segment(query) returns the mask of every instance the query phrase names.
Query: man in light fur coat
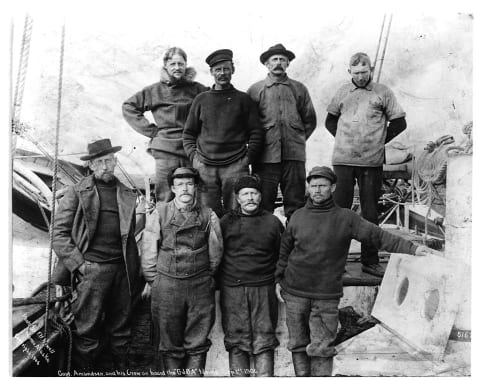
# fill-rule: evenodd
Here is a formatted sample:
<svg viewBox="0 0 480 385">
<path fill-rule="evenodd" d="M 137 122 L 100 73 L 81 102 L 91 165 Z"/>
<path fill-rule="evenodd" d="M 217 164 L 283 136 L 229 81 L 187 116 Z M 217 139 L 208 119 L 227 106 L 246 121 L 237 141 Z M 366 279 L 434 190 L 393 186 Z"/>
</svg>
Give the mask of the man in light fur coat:
<svg viewBox="0 0 480 385">
<path fill-rule="evenodd" d="M 122 106 L 123 115 L 125 119 L 132 128 L 141 134 L 151 138 L 147 150 L 154 158 L 156 163 L 155 190 L 157 201 L 167 202 L 173 197 L 167 182 L 167 175 L 169 171 L 178 167 L 190 167 L 190 162 L 183 148 L 182 137 L 184 127 L 192 102 L 196 95 L 209 89 L 203 85 L 194 81 L 196 71 L 191 67 L 187 67 L 187 55 L 181 48 L 173 47 L 164 52 L 164 66 L 161 71 L 160 81 L 148 86 L 125 101 Z M 143 114 L 150 110 L 156 123 L 151 123 Z"/>
</svg>

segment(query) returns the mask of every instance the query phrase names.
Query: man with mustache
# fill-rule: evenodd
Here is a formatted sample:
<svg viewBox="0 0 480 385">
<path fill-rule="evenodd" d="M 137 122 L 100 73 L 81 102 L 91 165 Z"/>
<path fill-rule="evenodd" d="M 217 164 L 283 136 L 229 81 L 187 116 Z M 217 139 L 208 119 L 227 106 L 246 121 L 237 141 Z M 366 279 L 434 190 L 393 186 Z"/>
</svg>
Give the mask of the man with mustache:
<svg viewBox="0 0 480 385">
<path fill-rule="evenodd" d="M 276 44 L 260 55 L 260 62 L 266 66 L 269 72 L 266 78 L 252 85 L 247 92 L 258 105 L 261 123 L 265 134 L 265 144 L 258 163 L 253 171 L 259 175 L 262 185 L 262 205 L 268 211 L 273 212 L 279 184 L 282 192 L 285 215 L 288 219 L 295 210 L 303 206 L 305 202 L 305 181 L 306 141 L 312 134 L 316 126 L 316 114 L 307 88 L 301 83 L 288 77 L 286 71 L 290 63 L 295 57 L 294 53 L 288 50 L 281 44 Z"/>
<path fill-rule="evenodd" d="M 162 354 L 166 376 L 203 376 L 207 355 L 211 342 L 208 337 L 215 320 L 215 283 L 213 277 L 221 260 L 223 252 L 222 236 L 218 217 L 211 209 L 199 203 L 196 196 L 199 179 L 198 171 L 190 167 L 180 167 L 170 171 L 168 178 L 168 183 L 175 198 L 169 202 L 159 202 L 147 220 L 144 236 L 150 239 L 155 238 L 157 242 L 145 242 L 142 256 L 142 268 L 145 279 L 151 287 L 151 301 L 155 348 Z"/>
<path fill-rule="evenodd" d="M 190 166 L 191 164 L 183 148 L 182 135 L 185 122 L 193 100 L 197 95 L 209 89 L 194 80 L 197 72 L 191 67 L 187 67 L 187 55 L 183 49 L 176 47 L 171 47 L 165 53 L 163 59 L 164 65 L 161 70 L 160 81 L 145 88 L 128 99 L 123 103 L 122 108 L 124 118 L 133 129 L 145 136 L 151 138 L 147 151 L 154 157 L 156 166 L 155 187 L 157 201 L 170 201 L 173 196 L 167 183 L 166 178 L 169 171 L 174 168 L 182 166 Z M 144 115 L 146 111 L 151 111 L 155 122 L 151 123 Z"/>
<path fill-rule="evenodd" d="M 185 125 L 183 140 L 185 150 L 192 162 L 193 166 L 199 170 L 201 180 L 200 195 L 203 204 L 213 209 L 219 217 L 235 207 L 233 187 L 236 177 L 249 173 L 249 165 L 253 164 L 261 150 L 263 141 L 263 130 L 261 129 L 256 106 L 246 93 L 236 90 L 231 83 L 231 78 L 235 70 L 232 51 L 228 49 L 221 49 L 210 54 L 206 59 L 215 82 L 212 89 L 196 97 L 194 101 Z"/>
<path fill-rule="evenodd" d="M 274 275 L 283 226 L 277 217 L 260 207 L 261 197 L 259 178 L 255 176 L 242 176 L 236 182 L 234 190 L 240 207 L 224 215 L 221 220 L 221 225 L 224 244 L 224 256 L 219 270 L 220 298 L 225 347 L 229 354 L 230 376 L 248 376 L 253 373 L 257 376 L 274 376 L 274 350 L 279 343 L 275 335 L 278 316 L 278 302 L 275 296 Z M 250 368 L 250 356 L 253 357 L 254 368 Z"/>
<path fill-rule="evenodd" d="M 337 176 L 329 167 L 316 167 L 312 169 L 307 177 L 309 197 L 305 206 L 294 213 L 282 237 L 279 260 L 275 271 L 276 291 L 278 299 L 286 304 L 286 320 L 289 336 L 287 348 L 292 352 L 292 359 L 296 376 L 330 376 L 332 372 L 333 357 L 336 349 L 332 346 L 337 334 L 339 301 L 343 294 L 342 277 L 345 267 L 351 240 L 369 241 L 376 247 L 390 252 L 413 254 L 418 256 L 426 255 L 428 248 L 416 245 L 384 230 L 361 217 L 349 209 L 338 207 L 334 202 L 332 195 L 336 188 Z"/>
<path fill-rule="evenodd" d="M 140 264 L 135 236 L 135 222 L 136 193 L 119 182 L 114 175 L 116 160 L 114 154 L 120 150 L 120 146 L 112 147 L 110 139 L 100 139 L 88 145 L 88 154 L 79 158 L 86 161 L 93 174 L 80 180 L 76 185 L 69 187 L 59 204 L 55 218 L 53 234 L 53 248 L 59 260 L 53 275 L 55 283 L 66 286 L 70 276 L 72 285 L 76 288 L 77 297 L 71 306 L 74 317 L 73 325 L 72 368 L 81 372 L 95 370 L 101 347 L 101 336 L 107 337 L 110 342 L 110 350 L 113 360 L 113 370 L 127 370 L 127 352 L 131 331 L 130 324 L 132 309 L 132 297 L 138 294 L 140 287 L 139 272 Z"/>
<path fill-rule="evenodd" d="M 335 138 L 332 162 L 336 174 L 338 178 L 337 186 L 334 196 L 335 201 L 340 207 L 351 208 L 353 200 L 355 182 L 358 183 L 360 199 L 361 213 L 364 219 L 378 225 L 378 213 L 377 208 L 378 200 L 381 194 L 383 167 L 385 160 L 385 144 L 394 138 L 406 129 L 405 113 L 393 93 L 387 86 L 373 82 L 372 75 L 372 68 L 370 58 L 364 53 L 358 52 L 351 57 L 348 71 L 351 76 L 351 82 L 342 86 L 337 92 L 327 108 L 328 113 L 325 123 L 326 128 Z M 369 242 L 361 244 L 361 253 L 362 271 L 382 278 L 385 269 L 379 264 L 378 250 Z"/>
</svg>

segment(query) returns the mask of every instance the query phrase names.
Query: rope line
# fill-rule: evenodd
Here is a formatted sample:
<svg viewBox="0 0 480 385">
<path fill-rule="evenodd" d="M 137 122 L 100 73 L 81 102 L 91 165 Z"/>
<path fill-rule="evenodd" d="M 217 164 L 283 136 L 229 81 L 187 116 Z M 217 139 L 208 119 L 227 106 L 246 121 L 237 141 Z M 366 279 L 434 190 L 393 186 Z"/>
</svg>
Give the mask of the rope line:
<svg viewBox="0 0 480 385">
<path fill-rule="evenodd" d="M 59 137 L 61 114 L 62 91 L 63 81 L 63 72 L 65 32 L 65 23 L 62 28 L 60 51 L 59 77 L 58 88 L 57 111 L 56 122 L 55 141 L 54 164 L 54 170 L 52 184 L 52 192 L 51 215 L 49 231 L 50 245 L 49 252 L 48 275 L 48 288 L 46 296 L 45 313 L 47 322 L 45 322 L 45 332 L 44 335 L 47 340 L 49 312 L 50 290 L 52 265 L 53 247 L 53 228 L 55 220 L 56 197 L 57 187 L 58 165 L 58 151 Z"/>
<path fill-rule="evenodd" d="M 13 122 L 19 121 L 22 105 L 28 65 L 30 45 L 33 26 L 33 21 L 27 13 L 25 18 L 21 49 L 16 83 L 13 107 Z"/>
</svg>

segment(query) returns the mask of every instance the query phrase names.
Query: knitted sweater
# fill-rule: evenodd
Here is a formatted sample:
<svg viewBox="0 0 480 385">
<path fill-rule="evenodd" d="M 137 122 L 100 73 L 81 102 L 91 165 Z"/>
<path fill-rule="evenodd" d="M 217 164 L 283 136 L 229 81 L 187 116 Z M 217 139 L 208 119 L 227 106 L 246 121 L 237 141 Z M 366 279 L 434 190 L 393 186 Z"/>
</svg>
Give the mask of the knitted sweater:
<svg viewBox="0 0 480 385">
<path fill-rule="evenodd" d="M 340 298 L 343 293 L 342 279 L 351 240 L 355 239 L 361 242 L 370 242 L 378 248 L 387 251 L 414 254 L 417 247 L 411 242 L 389 233 L 377 226 L 365 220 L 351 210 L 336 206 L 331 198 L 319 206 L 314 206 L 309 198 L 307 204 L 292 215 L 286 230 L 282 237 L 279 259 L 275 274 L 275 279 L 285 291 L 297 296 L 318 299 L 333 299 Z"/>
<path fill-rule="evenodd" d="M 278 218 L 263 209 L 251 216 L 242 214 L 240 210 L 229 212 L 223 216 L 220 222 L 224 244 L 224 253 L 219 272 L 219 279 L 222 284 L 228 286 L 257 286 L 266 285 L 274 282 L 274 274 L 280 246 L 281 235 L 283 231 L 283 226 Z"/>
<path fill-rule="evenodd" d="M 213 165 L 223 165 L 230 164 L 244 156 L 248 152 L 249 160 L 253 161 L 262 150 L 263 140 L 263 130 L 260 124 L 257 108 L 251 99 L 246 93 L 238 91 L 233 86 L 229 89 L 223 90 L 210 90 L 197 96 L 194 100 L 186 122 L 183 137 L 183 145 L 188 157 L 192 160 L 196 153 L 202 163 Z"/>
</svg>

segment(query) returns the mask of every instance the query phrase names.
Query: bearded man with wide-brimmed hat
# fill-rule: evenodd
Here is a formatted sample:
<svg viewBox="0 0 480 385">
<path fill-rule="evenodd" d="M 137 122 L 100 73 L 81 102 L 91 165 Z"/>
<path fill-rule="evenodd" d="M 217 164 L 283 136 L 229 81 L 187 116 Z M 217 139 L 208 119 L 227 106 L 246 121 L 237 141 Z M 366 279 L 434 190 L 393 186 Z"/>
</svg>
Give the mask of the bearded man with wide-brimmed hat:
<svg viewBox="0 0 480 385">
<path fill-rule="evenodd" d="M 73 325 L 73 341 L 72 364 L 78 375 L 97 369 L 97 364 L 102 344 L 101 335 L 108 337 L 113 361 L 113 370 L 127 370 L 127 353 L 131 332 L 132 299 L 140 286 L 138 249 L 135 239 L 135 221 L 136 193 L 122 184 L 115 176 L 114 172 L 117 162 L 114 154 L 121 150 L 121 146 L 112 146 L 110 139 L 101 139 L 88 144 L 88 154 L 79 158 L 87 162 L 92 174 L 80 180 L 77 184 L 70 186 L 60 201 L 55 218 L 53 233 L 53 248 L 58 258 L 58 262 L 54 274 L 54 283 L 61 285 L 70 284 L 76 288 L 77 297 L 72 306 L 74 318 Z"/>
</svg>

